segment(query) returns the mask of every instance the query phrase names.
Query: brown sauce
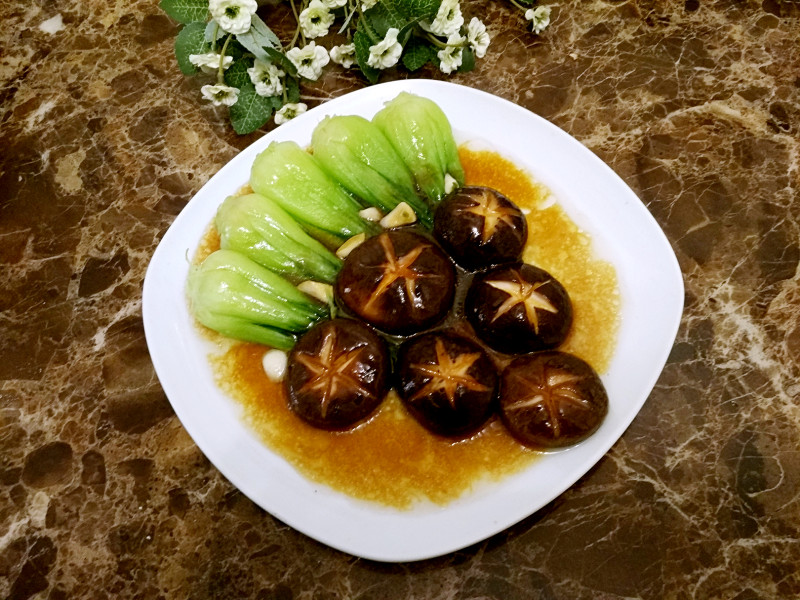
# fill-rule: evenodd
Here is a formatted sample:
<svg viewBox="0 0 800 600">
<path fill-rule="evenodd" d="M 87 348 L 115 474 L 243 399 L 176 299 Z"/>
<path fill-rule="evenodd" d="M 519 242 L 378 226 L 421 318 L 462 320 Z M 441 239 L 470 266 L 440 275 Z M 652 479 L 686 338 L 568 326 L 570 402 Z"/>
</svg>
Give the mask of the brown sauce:
<svg viewBox="0 0 800 600">
<path fill-rule="evenodd" d="M 476 486 L 518 472 L 541 455 L 515 442 L 496 418 L 479 433 L 457 443 L 430 434 L 406 413 L 395 393 L 390 394 L 373 417 L 350 431 L 335 433 L 319 430 L 305 424 L 288 410 L 282 385 L 271 382 L 265 375 L 261 363 L 265 348 L 254 344 L 233 343 L 211 360 L 221 388 L 244 406 L 245 420 L 272 449 L 310 479 L 357 498 L 405 509 L 422 500 L 445 505 Z M 594 256 L 590 237 L 576 226 L 558 204 L 547 205 L 548 191 L 512 163 L 493 152 L 460 149 L 467 184 L 494 187 L 528 212 L 529 240 L 523 259 L 552 273 L 567 288 L 573 302 L 574 322 L 571 334 L 561 348 L 586 360 L 601 374 L 608 368 L 614 349 L 619 317 L 619 298 L 615 268 Z M 196 260 L 210 253 L 220 243 L 213 226 L 198 250 Z"/>
</svg>

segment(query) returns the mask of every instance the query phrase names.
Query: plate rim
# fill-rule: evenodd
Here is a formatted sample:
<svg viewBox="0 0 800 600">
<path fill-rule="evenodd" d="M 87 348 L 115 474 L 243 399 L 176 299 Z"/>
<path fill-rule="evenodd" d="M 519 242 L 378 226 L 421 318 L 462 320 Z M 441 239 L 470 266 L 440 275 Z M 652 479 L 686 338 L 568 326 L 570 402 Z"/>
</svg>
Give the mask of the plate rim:
<svg viewBox="0 0 800 600">
<path fill-rule="evenodd" d="M 683 309 L 683 279 L 677 259 L 666 237 L 653 216 L 626 183 L 606 164 L 576 139 L 545 119 L 509 101 L 480 90 L 444 81 L 416 79 L 382 83 L 351 92 L 313 108 L 299 118 L 268 133 L 238 153 L 202 186 L 171 224 L 152 256 L 144 279 L 142 305 L 145 335 L 156 373 L 172 406 L 183 426 L 194 442 L 224 477 L 267 512 L 304 534 L 329 546 L 356 556 L 383 562 L 408 562 L 437 557 L 481 541 L 504 530 L 539 510 L 570 487 L 596 464 L 619 439 L 640 411 L 660 376 L 676 337 Z M 208 191 L 224 182 L 237 165 L 254 155 L 274 139 L 290 139 L 308 123 L 341 109 L 353 101 L 370 102 L 393 97 L 402 90 L 425 95 L 456 94 L 464 98 L 469 96 L 492 103 L 532 121 L 547 134 L 571 140 L 582 161 L 586 161 L 628 192 L 634 211 L 647 223 L 664 253 L 665 263 L 671 283 L 668 310 L 672 319 L 667 325 L 669 342 L 663 344 L 656 358 L 657 365 L 647 383 L 647 392 L 600 443 L 595 442 L 591 452 L 584 460 L 585 467 L 577 475 L 566 477 L 551 487 L 545 501 L 537 500 L 537 505 L 512 519 L 490 519 L 471 529 L 469 534 L 452 535 L 436 544 L 427 543 L 425 549 L 406 544 L 402 548 L 367 544 L 358 536 L 345 537 L 320 530 L 318 525 L 278 509 L 262 497 L 263 490 L 230 466 L 228 457 L 195 429 L 198 423 L 184 403 L 174 400 L 179 393 L 169 373 L 165 372 L 164 361 L 153 298 L 159 298 L 158 285 L 168 249 L 176 243 L 186 217 L 204 198 Z M 366 504 L 366 511 L 379 516 L 389 514 L 396 518 L 393 511 L 354 499 L 309 481 L 312 488 L 337 508 Z M 443 507 L 435 507 L 426 513 L 435 519 L 458 510 L 458 500 Z M 262 444 L 277 459 L 274 468 L 295 470 L 285 459 Z M 570 452 L 588 444 L 581 444 L 563 451 Z M 407 516 L 416 513 L 416 508 L 402 513 Z M 179 300 L 188 313 L 183 294 Z M 206 229 L 207 224 L 198 232 L 198 239 Z M 407 519 L 401 518 L 404 527 L 408 526 Z M 386 533 L 396 531 L 390 527 Z"/>
</svg>

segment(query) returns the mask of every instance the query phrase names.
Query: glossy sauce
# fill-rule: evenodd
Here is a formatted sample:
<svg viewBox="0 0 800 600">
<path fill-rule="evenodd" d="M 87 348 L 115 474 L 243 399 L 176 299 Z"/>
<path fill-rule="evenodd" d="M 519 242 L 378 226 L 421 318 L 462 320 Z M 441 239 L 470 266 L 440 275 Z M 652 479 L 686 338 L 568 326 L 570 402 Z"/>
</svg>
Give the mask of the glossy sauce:
<svg viewBox="0 0 800 600">
<path fill-rule="evenodd" d="M 432 435 L 407 414 L 397 396 L 391 392 L 374 416 L 350 431 L 335 433 L 319 430 L 305 424 L 287 409 L 283 387 L 266 379 L 261 363 L 265 348 L 254 344 L 233 343 L 212 361 L 220 387 L 244 406 L 245 419 L 268 445 L 307 477 L 351 496 L 403 509 L 425 499 L 441 505 L 454 500 L 482 482 L 496 480 L 521 469 L 541 455 L 514 441 L 498 420 L 493 418 L 481 432 L 457 443 Z M 468 185 L 484 185 L 497 189 L 528 213 L 529 239 L 523 259 L 551 272 L 567 289 L 573 301 L 574 321 L 572 332 L 561 349 L 577 354 L 601 373 L 607 369 L 614 349 L 619 316 L 619 299 L 615 268 L 593 255 L 590 237 L 579 229 L 556 203 L 547 207 L 549 192 L 520 169 L 494 152 L 461 149 L 460 154 Z M 198 250 L 196 261 L 209 253 L 219 242 L 213 227 Z"/>
</svg>

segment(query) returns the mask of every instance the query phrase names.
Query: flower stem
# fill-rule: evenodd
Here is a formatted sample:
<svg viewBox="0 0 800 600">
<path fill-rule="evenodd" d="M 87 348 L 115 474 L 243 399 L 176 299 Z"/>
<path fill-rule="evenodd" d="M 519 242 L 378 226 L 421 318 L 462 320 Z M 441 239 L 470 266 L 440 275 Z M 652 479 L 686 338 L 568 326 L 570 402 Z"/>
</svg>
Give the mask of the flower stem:
<svg viewBox="0 0 800 600">
<path fill-rule="evenodd" d="M 347 38 L 349 42 L 352 37 L 351 26 L 350 26 L 352 18 L 356 14 L 356 10 L 352 3 L 352 0 L 348 4 L 345 12 L 346 18 L 338 33 L 341 34 L 347 29 Z"/>
<path fill-rule="evenodd" d="M 222 49 L 220 53 L 220 58 L 218 70 L 218 74 L 217 79 L 219 84 L 224 83 L 224 59 L 226 55 L 226 51 L 233 34 L 228 34 L 224 43 Z"/>
<path fill-rule="evenodd" d="M 426 32 L 426 38 L 432 43 L 436 46 L 443 49 L 448 47 L 448 45 L 440 40 L 436 37 L 430 33 Z"/>
<path fill-rule="evenodd" d="M 514 0 L 510 0 L 511 3 L 518 8 L 523 11 L 527 11 L 528 8 L 530 8 L 530 7 L 526 7 L 520 4 Z"/>
<path fill-rule="evenodd" d="M 216 53 L 217 39 L 218 33 L 220 28 L 219 23 L 215 22 L 215 26 L 213 35 L 212 40 L 212 51 Z"/>
<path fill-rule="evenodd" d="M 290 4 L 296 23 L 296 28 L 294 34 L 290 43 L 288 47 L 289 49 L 295 46 L 300 30 L 299 16 L 294 0 L 290 0 Z"/>
</svg>

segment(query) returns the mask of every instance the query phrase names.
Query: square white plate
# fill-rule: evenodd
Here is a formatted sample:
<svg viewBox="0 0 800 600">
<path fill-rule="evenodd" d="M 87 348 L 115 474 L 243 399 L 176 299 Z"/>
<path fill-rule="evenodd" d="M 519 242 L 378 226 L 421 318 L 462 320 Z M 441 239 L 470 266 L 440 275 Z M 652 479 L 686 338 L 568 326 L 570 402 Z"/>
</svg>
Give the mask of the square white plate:
<svg viewBox="0 0 800 600">
<path fill-rule="evenodd" d="M 453 84 L 427 80 L 409 80 L 376 85 L 327 102 L 261 138 L 239 154 L 210 179 L 181 212 L 154 253 L 143 286 L 143 313 L 146 338 L 157 375 L 179 419 L 202 451 L 233 484 L 272 515 L 320 542 L 357 556 L 382 561 L 413 561 L 441 555 L 483 540 L 530 515 L 564 491 L 593 466 L 620 437 L 645 402 L 663 368 L 677 332 L 683 306 L 683 282 L 676 258 L 660 227 L 629 187 L 606 165 L 579 142 L 549 122 L 512 103 L 483 92 Z M 313 128 L 328 114 L 355 114 L 369 118 L 403 90 L 435 100 L 448 116 L 459 143 L 474 140 L 485 142 L 548 186 L 565 210 L 591 236 L 599 253 L 616 267 L 623 306 L 618 341 L 611 366 L 602 377 L 610 399 L 610 410 L 600 429 L 585 442 L 566 450 L 549 454 L 516 475 L 483 487 L 445 506 L 424 505 L 408 510 L 397 510 L 354 499 L 306 479 L 270 449 L 240 420 L 241 408 L 216 387 L 208 359 L 209 344 L 199 336 L 187 307 L 184 290 L 189 265 L 186 256 L 193 254 L 222 200 L 248 182 L 253 159 L 273 140 L 294 140 L 302 146 L 309 145 Z"/>
</svg>

